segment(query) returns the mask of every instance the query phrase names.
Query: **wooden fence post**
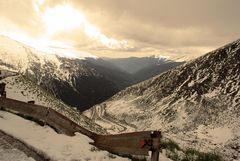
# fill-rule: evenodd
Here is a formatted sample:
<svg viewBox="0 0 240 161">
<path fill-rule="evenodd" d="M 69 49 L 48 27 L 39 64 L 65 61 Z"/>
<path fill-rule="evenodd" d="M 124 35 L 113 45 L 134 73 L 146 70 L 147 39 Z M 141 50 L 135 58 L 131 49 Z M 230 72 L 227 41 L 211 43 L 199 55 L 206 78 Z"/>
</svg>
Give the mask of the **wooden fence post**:
<svg viewBox="0 0 240 161">
<path fill-rule="evenodd" d="M 151 161 L 159 161 L 159 150 L 153 150 L 151 156 Z"/>
<path fill-rule="evenodd" d="M 152 152 L 151 157 L 151 161 L 159 161 L 159 157 L 160 143 L 162 136 L 160 131 L 153 131 L 151 135 L 152 141 L 152 146 L 151 150 Z"/>
</svg>

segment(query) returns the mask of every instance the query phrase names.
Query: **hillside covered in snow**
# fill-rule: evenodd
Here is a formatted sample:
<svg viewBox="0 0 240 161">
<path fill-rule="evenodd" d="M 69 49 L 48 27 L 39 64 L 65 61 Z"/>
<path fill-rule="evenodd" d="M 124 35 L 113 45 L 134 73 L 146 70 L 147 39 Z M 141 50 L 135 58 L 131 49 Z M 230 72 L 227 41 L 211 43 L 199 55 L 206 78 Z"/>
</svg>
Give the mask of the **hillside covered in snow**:
<svg viewBox="0 0 240 161">
<path fill-rule="evenodd" d="M 26 77 L 69 105 L 77 107 L 81 112 L 95 105 L 104 101 L 123 89 L 138 82 L 148 79 L 158 74 L 182 64 L 181 62 L 176 62 L 168 60 L 164 58 L 153 57 L 139 58 L 113 59 L 104 59 L 92 56 L 86 57 L 66 57 L 67 53 L 62 55 L 58 53 L 47 53 L 39 51 L 31 47 L 4 36 L 0 36 L 0 71 L 7 70 L 13 71 Z"/>
<path fill-rule="evenodd" d="M 221 154 L 229 160 L 240 160 L 240 81 L 240 39 L 205 55 L 189 62 L 181 66 L 141 83 L 128 88 L 120 92 L 105 102 L 95 106 L 84 113 L 100 125 L 114 133 L 127 131 L 156 130 L 161 130 L 165 136 L 173 139 L 184 147 L 193 147 L 205 151 L 210 150 Z"/>
<path fill-rule="evenodd" d="M 0 70 L 7 70 L 14 71 L 26 77 L 52 94 L 56 97 L 60 99 L 68 105 L 77 107 L 81 111 L 105 100 L 113 95 L 121 89 L 131 84 L 132 80 L 128 74 L 123 72 L 117 68 L 98 58 L 86 57 L 81 58 L 61 57 L 57 55 L 41 52 L 34 49 L 21 43 L 0 35 Z"/>
<path fill-rule="evenodd" d="M 52 108 L 53 109 L 57 111 L 86 128 L 99 133 L 105 133 L 105 130 L 91 121 L 90 119 L 83 115 L 75 108 L 71 107 L 67 105 L 63 102 L 55 97 L 50 93 L 39 86 L 34 82 L 21 75 L 16 75 L 16 73 L 9 71 L 4 73 L 8 73 L 8 77 L 4 78 L 5 79 L 0 80 L 0 83 L 5 83 L 6 85 L 5 89 L 7 94 L 7 98 L 10 98 L 15 100 L 24 101 L 22 102 L 34 101 L 36 105 L 41 105 Z M 14 76 L 9 76 L 9 75 L 13 75 Z"/>
</svg>

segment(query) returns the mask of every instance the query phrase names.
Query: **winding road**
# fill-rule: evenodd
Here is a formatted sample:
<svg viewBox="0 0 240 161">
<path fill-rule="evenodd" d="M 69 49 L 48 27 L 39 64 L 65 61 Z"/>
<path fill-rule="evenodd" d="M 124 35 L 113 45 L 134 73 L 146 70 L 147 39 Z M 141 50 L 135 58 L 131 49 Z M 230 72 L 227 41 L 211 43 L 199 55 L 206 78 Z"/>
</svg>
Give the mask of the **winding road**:
<svg viewBox="0 0 240 161">
<path fill-rule="evenodd" d="M 94 121 L 94 122 L 99 121 L 105 122 L 111 125 L 113 125 L 118 128 L 118 133 L 126 132 L 128 130 L 132 131 L 136 131 L 136 126 L 134 125 L 124 123 L 108 114 L 106 110 L 106 107 L 103 105 L 99 106 L 95 106 L 97 107 L 91 109 L 90 114 L 90 119 Z"/>
</svg>

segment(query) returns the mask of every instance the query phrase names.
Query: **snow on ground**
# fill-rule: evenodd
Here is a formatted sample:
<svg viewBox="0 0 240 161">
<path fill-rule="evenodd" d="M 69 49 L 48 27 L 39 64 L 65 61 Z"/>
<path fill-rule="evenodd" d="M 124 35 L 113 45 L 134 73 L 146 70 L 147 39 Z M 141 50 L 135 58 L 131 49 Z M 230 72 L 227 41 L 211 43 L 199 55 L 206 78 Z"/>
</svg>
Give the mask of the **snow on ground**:
<svg viewBox="0 0 240 161">
<path fill-rule="evenodd" d="M 209 130 L 209 134 L 214 137 L 214 139 L 215 143 L 219 143 L 226 142 L 231 139 L 233 134 L 232 135 L 232 130 L 228 128 L 222 127 L 218 127 L 220 128 L 216 128 Z"/>
<path fill-rule="evenodd" d="M 73 137 L 65 136 L 67 135 L 57 134 L 54 130 L 47 126 L 42 127 L 33 122 L 24 119 L 18 116 L 8 113 L 9 112 L 0 111 L 0 129 L 13 136 L 19 139 L 29 145 L 35 148 L 39 151 L 47 155 L 54 160 L 60 161 L 87 160 L 100 161 L 104 160 L 127 161 L 128 159 L 119 157 L 111 154 L 105 151 L 100 151 L 95 148 L 88 143 L 92 140 L 87 137 L 78 133 Z"/>
<path fill-rule="evenodd" d="M 220 144 L 218 143 L 224 143 L 231 139 L 233 135 L 232 130 L 230 128 L 226 127 L 221 127 L 210 129 L 205 128 L 202 124 L 201 126 L 199 126 L 197 131 L 198 137 L 204 139 L 204 138 L 210 140 L 214 143 Z"/>
<path fill-rule="evenodd" d="M 14 77 L 9 77 L 4 79 L 4 81 L 7 85 L 6 86 L 7 97 L 10 98 L 20 100 L 26 102 L 31 100 L 35 100 L 37 104 L 38 104 L 42 105 L 40 101 L 35 98 L 33 98 L 35 97 L 29 94 L 30 93 L 29 91 L 25 89 L 24 85 L 21 84 L 19 85 L 15 83 L 15 78 L 19 77 L 17 76 Z"/>
<path fill-rule="evenodd" d="M 93 146 L 88 143 L 93 141 L 80 133 L 76 133 L 76 136 L 72 137 L 67 136 L 62 134 L 58 134 L 51 128 L 47 126 L 42 127 L 33 122 L 24 119 L 18 116 L 4 111 L 0 111 L 0 129 L 27 144 L 31 146 L 41 153 L 45 154 L 49 157 L 54 160 L 61 161 L 102 161 L 112 161 L 110 160 L 119 161 L 126 161 L 130 159 L 120 157 L 109 153 L 105 151 L 99 150 Z M 19 151 L 13 149 L 11 155 L 7 155 L 11 151 L 6 151 L 0 148 L 0 160 L 6 160 L 11 161 L 11 157 L 13 161 L 33 161 L 32 158 L 28 158 L 23 154 Z M 172 161 L 167 158 L 164 154 L 160 154 L 160 160 L 163 161 Z M 5 155 L 1 155 L 2 152 Z M 13 157 L 18 158 L 17 160 Z M 147 158 L 150 160 L 150 157 Z"/>
<path fill-rule="evenodd" d="M 5 82 L 6 84 L 6 89 L 7 97 L 13 99 L 14 99 L 25 102 L 34 100 L 35 102 L 35 104 L 46 106 L 50 106 L 51 101 L 45 99 L 44 92 L 37 86 L 31 82 L 23 79 L 23 77 L 19 76 L 12 76 L 14 77 L 9 77 L 4 79 L 1 81 L 0 82 Z"/>
</svg>

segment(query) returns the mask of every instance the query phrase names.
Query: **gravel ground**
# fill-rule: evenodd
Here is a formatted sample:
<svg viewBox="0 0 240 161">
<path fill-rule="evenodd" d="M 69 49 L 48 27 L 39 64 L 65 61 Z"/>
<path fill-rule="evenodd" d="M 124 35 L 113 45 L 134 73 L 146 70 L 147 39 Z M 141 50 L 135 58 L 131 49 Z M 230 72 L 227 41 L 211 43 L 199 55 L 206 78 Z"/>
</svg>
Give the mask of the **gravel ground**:
<svg viewBox="0 0 240 161">
<path fill-rule="evenodd" d="M 50 161 L 50 160 L 47 156 L 40 154 L 35 150 L 31 147 L 27 145 L 15 138 L 11 136 L 0 130 L 0 150 L 3 154 L 4 152 L 5 157 L 0 157 L 0 161 L 10 160 L 16 160 L 16 159 L 20 161 L 20 160 L 37 161 Z M 2 154 L 1 156 L 3 156 Z"/>
</svg>

